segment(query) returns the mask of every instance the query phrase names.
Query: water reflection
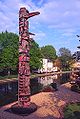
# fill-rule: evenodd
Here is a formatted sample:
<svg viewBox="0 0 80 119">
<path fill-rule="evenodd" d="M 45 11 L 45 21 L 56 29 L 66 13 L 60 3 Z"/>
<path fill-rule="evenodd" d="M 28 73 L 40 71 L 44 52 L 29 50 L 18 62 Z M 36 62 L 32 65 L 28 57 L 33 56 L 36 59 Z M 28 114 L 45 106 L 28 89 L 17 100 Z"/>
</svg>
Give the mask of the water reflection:
<svg viewBox="0 0 80 119">
<path fill-rule="evenodd" d="M 6 94 L 12 92 L 17 92 L 18 83 L 16 82 L 8 82 L 10 83 L 0 84 L 0 93 L 2 93 Z"/>
<path fill-rule="evenodd" d="M 31 94 L 32 95 L 38 93 L 42 90 L 43 86 L 44 85 L 39 82 L 39 78 L 33 78 L 35 79 L 31 79 L 30 82 Z"/>
<path fill-rule="evenodd" d="M 53 76 L 41 77 L 38 78 L 38 83 L 42 84 L 44 86 L 50 85 L 50 84 L 55 82 L 55 79 L 58 79 L 58 75 L 53 75 Z"/>
<path fill-rule="evenodd" d="M 8 82 L 10 83 L 0 84 L 0 106 L 2 106 L 17 100 L 17 91 L 18 83 L 16 82 L 10 82 L 12 83 Z"/>
</svg>

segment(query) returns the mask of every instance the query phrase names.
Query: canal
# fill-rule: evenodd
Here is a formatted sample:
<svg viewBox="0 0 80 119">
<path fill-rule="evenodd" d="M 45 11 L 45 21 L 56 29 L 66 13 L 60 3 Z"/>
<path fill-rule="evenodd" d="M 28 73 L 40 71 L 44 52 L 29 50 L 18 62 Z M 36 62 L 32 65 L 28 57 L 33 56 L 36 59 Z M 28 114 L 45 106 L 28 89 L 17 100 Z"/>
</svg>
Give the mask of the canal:
<svg viewBox="0 0 80 119">
<path fill-rule="evenodd" d="M 36 94 L 44 90 L 46 88 L 44 87 L 48 87 L 52 84 L 57 84 L 57 90 L 59 86 L 64 83 L 68 82 L 70 79 L 69 73 L 66 74 L 58 75 L 48 76 L 35 78 L 30 80 L 31 95 L 32 95 Z M 14 82 L 8 82 L 4 84 L 0 84 L 0 107 L 4 105 L 8 104 L 12 102 L 17 101 L 18 93 L 18 81 Z"/>
</svg>

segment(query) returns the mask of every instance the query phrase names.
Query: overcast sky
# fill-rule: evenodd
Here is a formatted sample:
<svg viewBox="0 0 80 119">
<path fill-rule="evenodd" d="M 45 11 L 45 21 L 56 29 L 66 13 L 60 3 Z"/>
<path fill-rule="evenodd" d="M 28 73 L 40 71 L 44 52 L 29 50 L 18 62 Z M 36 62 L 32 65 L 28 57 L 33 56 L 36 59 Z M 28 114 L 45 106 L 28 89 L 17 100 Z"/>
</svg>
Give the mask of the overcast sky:
<svg viewBox="0 0 80 119">
<path fill-rule="evenodd" d="M 58 52 L 59 48 L 64 47 L 65 47 L 71 50 L 72 52 L 72 53 L 79 49 L 76 47 L 80 45 L 80 43 L 77 37 L 76 36 L 77 34 L 80 35 L 80 0 L 0 0 L 0 32 L 7 30 L 7 31 L 17 33 L 18 35 L 18 14 L 20 7 L 26 7 L 29 11 L 30 12 L 35 11 L 39 11 L 40 13 L 40 15 L 34 17 L 29 19 L 30 25 L 30 32 L 36 33 L 35 34 L 34 40 L 38 43 L 40 47 L 42 46 L 49 45 L 53 45 L 57 52 Z"/>
</svg>

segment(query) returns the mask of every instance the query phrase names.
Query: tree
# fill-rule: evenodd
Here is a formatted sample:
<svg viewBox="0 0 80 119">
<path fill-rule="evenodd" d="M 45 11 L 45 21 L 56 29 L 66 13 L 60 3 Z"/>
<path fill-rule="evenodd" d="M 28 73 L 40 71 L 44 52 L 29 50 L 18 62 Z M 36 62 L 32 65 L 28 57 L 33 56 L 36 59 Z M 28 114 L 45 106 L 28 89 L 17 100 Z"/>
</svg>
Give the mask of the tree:
<svg viewBox="0 0 80 119">
<path fill-rule="evenodd" d="M 56 59 L 56 57 L 57 57 L 55 48 L 51 45 L 47 45 L 43 47 L 42 46 L 41 51 L 44 59 L 45 58 L 52 60 L 52 61 Z"/>
<path fill-rule="evenodd" d="M 72 59 L 71 52 L 69 49 L 65 48 L 60 48 L 59 51 L 59 58 L 61 59 L 62 63 L 63 70 L 64 69 L 69 69 L 69 63 Z"/>
<path fill-rule="evenodd" d="M 30 51 L 30 66 L 31 70 L 33 70 L 40 69 L 42 66 L 42 57 L 40 49 L 38 44 L 34 41 L 30 44 L 32 45 Z"/>
<path fill-rule="evenodd" d="M 0 50 L 1 48 L 0 53 L 0 69 L 7 69 L 9 74 L 11 69 L 12 70 L 13 70 L 17 68 L 18 64 L 18 40 L 19 38 L 17 34 L 11 33 L 10 33 L 6 31 L 7 32 L 2 33 L 4 32 L 0 33 Z"/>
<path fill-rule="evenodd" d="M 65 48 L 60 48 L 59 50 L 59 54 L 60 56 L 64 56 L 71 57 L 71 51 L 68 49 L 64 47 Z"/>
<path fill-rule="evenodd" d="M 62 67 L 62 63 L 60 59 L 58 57 L 54 62 L 54 66 L 59 68 L 60 70 Z"/>
<path fill-rule="evenodd" d="M 10 70 L 15 70 L 13 71 L 17 70 L 18 66 L 18 57 L 19 55 L 18 50 L 18 46 L 19 38 L 17 34 L 11 33 L 10 33 L 6 31 L 7 32 L 4 32 L 0 33 L 0 70 L 7 70 L 9 74 L 10 72 Z M 42 64 L 41 60 L 42 58 L 41 52 L 38 44 L 34 41 L 31 43 L 32 45 L 30 52 L 30 64 L 31 70 L 34 69 L 36 69 L 41 68 Z"/>
</svg>

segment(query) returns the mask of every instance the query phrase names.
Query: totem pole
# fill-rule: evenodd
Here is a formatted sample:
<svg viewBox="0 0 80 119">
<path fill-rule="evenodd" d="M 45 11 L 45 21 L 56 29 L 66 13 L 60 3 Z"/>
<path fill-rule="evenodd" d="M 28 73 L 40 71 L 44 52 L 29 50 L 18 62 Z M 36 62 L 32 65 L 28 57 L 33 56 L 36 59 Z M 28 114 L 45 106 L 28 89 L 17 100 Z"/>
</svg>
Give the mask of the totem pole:
<svg viewBox="0 0 80 119">
<path fill-rule="evenodd" d="M 22 113 L 26 112 L 27 114 L 27 110 L 29 114 L 30 113 L 29 111 L 34 111 L 33 107 L 35 107 L 34 104 L 33 105 L 30 101 L 30 68 L 29 64 L 30 58 L 29 54 L 30 48 L 30 41 L 31 43 L 30 35 L 34 35 L 31 33 L 29 33 L 29 27 L 28 18 L 32 17 L 41 13 L 37 12 L 35 12 L 29 13 L 28 9 L 27 11 L 26 8 L 24 8 L 24 7 L 20 9 L 19 14 L 19 66 L 18 81 L 18 102 L 17 107 L 15 104 L 12 108 L 12 111 L 15 112 L 17 112 L 18 109 L 18 112 L 20 108 L 20 112 L 17 113 Z M 23 111 L 24 109 L 24 112 Z"/>
</svg>

